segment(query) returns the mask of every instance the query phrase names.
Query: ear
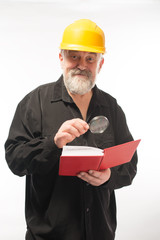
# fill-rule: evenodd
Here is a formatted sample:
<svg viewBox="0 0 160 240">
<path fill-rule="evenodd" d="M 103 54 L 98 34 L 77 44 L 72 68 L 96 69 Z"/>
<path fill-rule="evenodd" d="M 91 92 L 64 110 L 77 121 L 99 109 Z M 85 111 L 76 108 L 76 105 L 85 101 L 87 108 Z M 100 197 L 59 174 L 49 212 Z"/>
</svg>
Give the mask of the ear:
<svg viewBox="0 0 160 240">
<path fill-rule="evenodd" d="M 63 61 L 63 58 L 62 53 L 59 53 L 59 57 L 60 61 Z"/>
<path fill-rule="evenodd" d="M 63 59 L 64 61 L 63 57 L 61 53 L 59 53 L 59 57 L 61 68 L 63 68 Z"/>
<path fill-rule="evenodd" d="M 104 63 L 104 58 L 102 58 L 99 64 L 98 73 L 99 73 Z"/>
</svg>

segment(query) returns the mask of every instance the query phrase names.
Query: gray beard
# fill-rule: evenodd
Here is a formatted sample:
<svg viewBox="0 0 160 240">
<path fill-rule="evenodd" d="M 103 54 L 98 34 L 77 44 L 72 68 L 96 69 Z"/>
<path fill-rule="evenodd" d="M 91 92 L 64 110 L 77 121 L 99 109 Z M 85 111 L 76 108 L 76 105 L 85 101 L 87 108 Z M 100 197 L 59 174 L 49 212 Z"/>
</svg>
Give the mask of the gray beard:
<svg viewBox="0 0 160 240">
<path fill-rule="evenodd" d="M 84 95 L 85 94 L 91 90 L 95 85 L 95 81 L 93 81 L 92 73 L 90 71 L 77 69 L 73 69 L 69 71 L 67 76 L 66 77 L 63 73 L 64 81 L 64 83 L 68 91 L 72 94 Z M 79 74 L 83 76 L 76 76 L 76 74 Z M 84 76 L 86 77 L 83 77 Z"/>
</svg>

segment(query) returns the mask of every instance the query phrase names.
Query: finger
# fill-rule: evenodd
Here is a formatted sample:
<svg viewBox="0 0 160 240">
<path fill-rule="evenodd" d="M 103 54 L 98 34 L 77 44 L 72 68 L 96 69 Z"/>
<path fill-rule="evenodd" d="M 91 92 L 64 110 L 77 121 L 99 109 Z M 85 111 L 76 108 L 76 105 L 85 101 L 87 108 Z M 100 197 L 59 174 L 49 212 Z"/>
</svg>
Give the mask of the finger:
<svg viewBox="0 0 160 240">
<path fill-rule="evenodd" d="M 87 131 L 88 131 L 89 126 L 87 126 L 89 125 L 85 123 L 85 125 L 83 122 L 79 121 L 74 121 L 72 126 L 76 128 L 81 136 L 83 134 Z"/>
<path fill-rule="evenodd" d="M 111 170 L 109 169 L 104 169 L 106 170 L 97 171 L 93 170 L 89 170 L 89 172 L 88 173 L 84 172 L 81 172 L 79 175 L 78 173 L 78 177 L 94 186 L 99 186 L 109 180 L 109 179 L 111 175 Z"/>
<path fill-rule="evenodd" d="M 90 175 L 96 178 L 102 178 L 103 180 L 103 176 L 101 171 L 90 170 L 88 171 L 89 175 Z"/>
<path fill-rule="evenodd" d="M 81 119 L 73 119 L 71 120 L 67 120 L 69 121 L 64 122 L 59 130 L 62 131 L 66 131 L 72 133 L 70 134 L 75 134 L 76 137 L 79 132 L 79 135 L 81 135 L 85 133 L 88 129 L 89 127 L 87 123 Z M 74 127 L 75 129 L 72 128 Z"/>
<path fill-rule="evenodd" d="M 76 126 L 72 126 L 74 125 L 70 123 L 72 122 L 67 123 L 69 122 L 66 122 L 60 127 L 59 132 L 66 132 L 70 134 L 76 136 L 74 137 L 79 137 L 80 135 L 80 133 Z"/>
<path fill-rule="evenodd" d="M 60 148 L 64 148 L 62 147 L 64 146 L 68 143 L 73 141 L 75 138 L 76 137 L 66 132 L 59 132 L 55 135 L 54 140 L 55 144 Z"/>
<path fill-rule="evenodd" d="M 96 178 L 85 172 L 82 172 L 77 175 L 77 176 L 83 180 L 94 186 L 98 186 L 102 184 L 102 180 L 98 178 Z"/>
<path fill-rule="evenodd" d="M 83 120 L 78 118 L 78 122 L 82 124 L 85 129 L 88 130 L 89 128 L 89 126 L 87 122 Z"/>
<path fill-rule="evenodd" d="M 90 125 L 86 124 L 88 123 L 83 120 L 79 118 L 74 118 L 76 119 L 72 119 L 71 122 L 74 126 L 76 123 L 76 127 L 77 126 L 86 130 L 88 130 L 89 126 Z"/>
<path fill-rule="evenodd" d="M 60 130 L 63 132 L 67 132 L 69 134 L 73 135 L 75 137 L 79 137 L 81 135 L 77 128 L 74 126 L 70 125 L 66 125 L 63 129 Z"/>
<path fill-rule="evenodd" d="M 88 172 L 89 174 L 97 178 L 104 179 L 109 176 L 110 176 L 110 169 L 108 168 L 109 169 L 99 170 L 101 171 L 89 170 Z"/>
</svg>

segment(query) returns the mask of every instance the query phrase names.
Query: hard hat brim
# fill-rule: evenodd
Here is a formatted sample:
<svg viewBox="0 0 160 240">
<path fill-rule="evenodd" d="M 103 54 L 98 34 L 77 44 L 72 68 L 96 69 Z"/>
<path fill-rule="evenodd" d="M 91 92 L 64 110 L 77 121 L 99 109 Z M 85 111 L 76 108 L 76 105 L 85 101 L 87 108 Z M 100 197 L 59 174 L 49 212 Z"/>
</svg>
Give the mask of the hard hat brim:
<svg viewBox="0 0 160 240">
<path fill-rule="evenodd" d="M 62 49 L 67 50 L 80 51 L 91 52 L 96 53 L 100 53 L 104 54 L 105 52 L 105 48 L 101 47 L 97 47 L 97 45 L 94 49 L 94 47 L 90 47 L 77 45 L 72 45 L 64 44 L 65 43 L 61 44 L 59 48 Z"/>
</svg>

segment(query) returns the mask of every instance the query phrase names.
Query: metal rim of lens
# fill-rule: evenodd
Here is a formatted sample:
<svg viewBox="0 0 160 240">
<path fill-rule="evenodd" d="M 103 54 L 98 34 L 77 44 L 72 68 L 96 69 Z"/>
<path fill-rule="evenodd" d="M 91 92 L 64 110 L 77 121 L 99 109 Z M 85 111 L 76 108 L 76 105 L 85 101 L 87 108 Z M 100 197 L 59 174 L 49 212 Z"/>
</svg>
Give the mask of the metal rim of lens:
<svg viewBox="0 0 160 240">
<path fill-rule="evenodd" d="M 89 126 L 90 124 L 90 131 L 93 133 L 102 133 L 106 130 L 109 125 L 109 119 L 108 121 L 107 117 L 103 116 L 97 116 L 95 117 L 91 120 Z M 102 127 L 101 126 L 101 130 L 96 131 L 94 128 L 93 126 L 92 128 L 93 124 L 94 123 L 98 120 L 105 120 L 106 126 L 104 126 L 104 131 Z"/>
</svg>

